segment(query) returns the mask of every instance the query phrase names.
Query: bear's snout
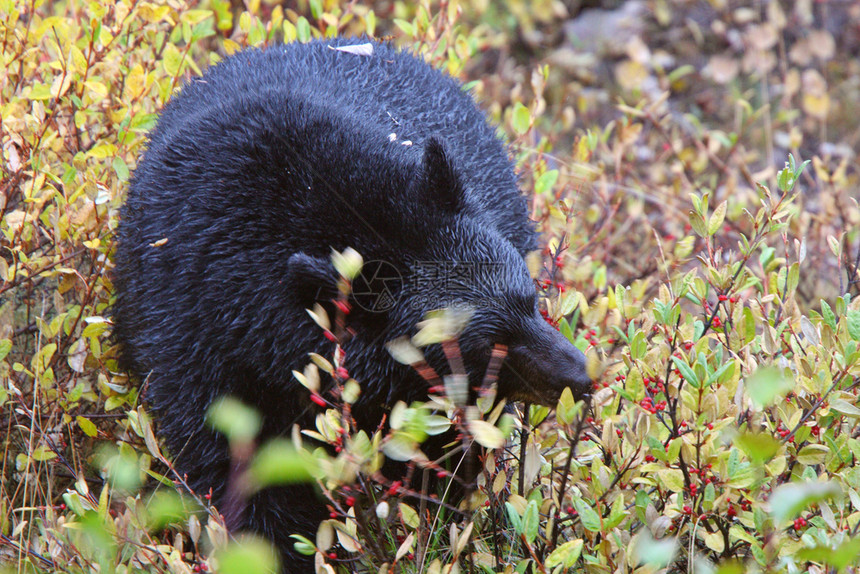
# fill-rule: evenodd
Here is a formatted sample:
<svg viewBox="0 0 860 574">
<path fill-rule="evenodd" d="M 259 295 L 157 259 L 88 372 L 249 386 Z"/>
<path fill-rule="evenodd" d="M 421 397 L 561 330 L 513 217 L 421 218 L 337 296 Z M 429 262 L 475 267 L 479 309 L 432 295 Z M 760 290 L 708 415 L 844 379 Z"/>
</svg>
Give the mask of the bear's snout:
<svg viewBox="0 0 860 574">
<path fill-rule="evenodd" d="M 592 388 L 592 381 L 587 373 L 585 355 L 537 314 L 524 326 L 522 340 L 510 346 L 500 379 L 501 391 L 511 399 L 528 401 L 549 406 L 554 406 L 564 389 L 570 388 L 575 399 L 588 401 Z"/>
</svg>

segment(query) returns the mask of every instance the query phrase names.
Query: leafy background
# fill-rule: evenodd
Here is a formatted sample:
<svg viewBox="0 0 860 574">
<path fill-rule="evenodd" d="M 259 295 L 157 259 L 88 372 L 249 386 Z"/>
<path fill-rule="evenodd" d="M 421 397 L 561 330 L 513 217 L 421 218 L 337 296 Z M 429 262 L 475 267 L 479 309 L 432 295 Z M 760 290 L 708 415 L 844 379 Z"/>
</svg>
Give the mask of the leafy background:
<svg viewBox="0 0 860 574">
<path fill-rule="evenodd" d="M 428 62 L 463 80 L 509 141 L 546 245 L 531 265 L 545 295 L 546 315 L 600 366 L 592 406 L 585 412 L 565 398 L 556 410 L 522 406 L 517 429 L 491 408 L 451 410 L 465 437 L 489 448 L 478 489 L 459 513 L 376 474 L 379 448 L 394 456 L 440 423 L 422 406 L 404 407 L 391 437 L 354 434 L 341 416 L 353 386 L 311 432 L 341 450 L 327 454 L 275 444 L 257 453 L 258 485 L 296 479 L 296 462 L 313 460 L 314 477 L 331 500 L 332 515 L 314 540 L 298 541 L 323 571 L 856 572 L 860 553 L 860 404 L 860 216 L 856 151 L 860 134 L 860 9 L 854 2 L 805 0 L 758 3 L 720 0 L 352 2 L 322 0 L 275 3 L 0 0 L 3 66 L 0 70 L 0 422 L 4 439 L 0 478 L 0 567 L 15 571 L 266 571 L 274 560 L 262 541 L 231 537 L 204 493 L 187 493 L 155 438 L 136 386 L 117 370 L 109 316 L 112 240 L 127 181 L 162 105 L 185 79 L 241 48 L 321 36 L 370 34 L 422 53 Z M 335 357 L 317 359 L 322 371 L 336 367 Z M 446 471 L 424 464 L 443 479 Z"/>
</svg>

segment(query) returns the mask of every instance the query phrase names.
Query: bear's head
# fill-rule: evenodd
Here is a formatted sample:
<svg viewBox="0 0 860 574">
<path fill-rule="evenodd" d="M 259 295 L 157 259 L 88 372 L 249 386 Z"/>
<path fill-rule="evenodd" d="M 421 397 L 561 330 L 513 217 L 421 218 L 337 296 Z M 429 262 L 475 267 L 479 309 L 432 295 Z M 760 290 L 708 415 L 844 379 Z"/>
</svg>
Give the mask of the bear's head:
<svg viewBox="0 0 860 574">
<path fill-rule="evenodd" d="M 521 253 L 486 217 L 478 218 L 473 215 L 480 206 L 469 205 L 469 195 L 441 143 L 432 138 L 424 144 L 422 163 L 399 196 L 400 209 L 392 209 L 384 218 L 375 218 L 385 240 L 372 245 L 360 275 L 353 282 L 348 324 L 353 334 L 346 346 L 346 363 L 352 375 L 363 384 L 363 400 L 392 404 L 397 400 L 416 400 L 426 396 L 427 384 L 411 369 L 396 362 L 384 347 L 388 341 L 415 333 L 417 324 L 431 311 L 444 308 L 463 309 L 469 316 L 469 322 L 456 341 L 473 389 L 482 383 L 494 349 L 501 344 L 507 350 L 498 375 L 499 396 L 553 406 L 567 387 L 577 399 L 587 399 L 592 389 L 583 354 L 541 316 L 536 289 Z M 305 293 L 304 302 L 308 306 L 336 295 L 332 265 L 324 258 L 297 253 L 289 261 L 291 283 Z M 450 372 L 449 361 L 438 344 L 424 349 L 427 362 L 439 375 Z M 499 217 L 521 217 L 514 207 Z"/>
</svg>

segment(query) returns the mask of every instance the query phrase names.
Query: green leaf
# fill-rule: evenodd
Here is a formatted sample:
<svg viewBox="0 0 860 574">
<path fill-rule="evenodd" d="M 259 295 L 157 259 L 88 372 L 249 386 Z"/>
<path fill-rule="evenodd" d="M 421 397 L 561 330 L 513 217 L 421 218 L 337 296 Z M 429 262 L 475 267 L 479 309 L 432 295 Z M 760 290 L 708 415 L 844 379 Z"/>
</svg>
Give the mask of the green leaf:
<svg viewBox="0 0 860 574">
<path fill-rule="evenodd" d="M 516 102 L 514 105 L 514 109 L 512 115 L 512 124 L 515 131 L 518 135 L 523 135 L 528 131 L 531 121 L 531 114 L 528 108 L 524 106 L 521 102 Z"/>
<path fill-rule="evenodd" d="M 708 226 L 708 235 L 712 236 L 718 231 L 722 225 L 725 218 L 727 207 L 727 201 L 724 201 L 718 205 L 709 219 Z"/>
<path fill-rule="evenodd" d="M 148 501 L 146 507 L 146 519 L 148 528 L 159 531 L 172 524 L 178 524 L 183 522 L 187 519 L 189 512 L 182 498 L 177 492 L 168 490 L 161 490 L 152 495 Z"/>
<path fill-rule="evenodd" d="M 259 489 L 269 486 L 313 481 L 315 475 L 317 471 L 315 460 L 302 454 L 296 450 L 291 441 L 284 439 L 273 439 L 265 444 L 255 455 L 250 465 L 249 472 L 255 487 Z"/>
<path fill-rule="evenodd" d="M 673 469 L 663 469 L 656 472 L 658 476 L 665 487 L 673 492 L 682 492 L 684 489 L 684 477 L 681 470 Z"/>
<path fill-rule="evenodd" d="M 830 403 L 830 409 L 849 417 L 860 417 L 860 409 L 852 404 L 842 399 L 833 399 Z"/>
<path fill-rule="evenodd" d="M 505 502 L 505 506 L 508 514 L 508 517 L 514 529 L 517 534 L 523 534 L 523 529 L 522 521 L 520 518 L 519 514 L 514 506 L 509 502 Z"/>
<path fill-rule="evenodd" d="M 791 483 L 782 485 L 777 488 L 769 499 L 771 513 L 778 523 L 785 523 L 792 520 L 807 507 L 820 501 L 842 496 L 842 490 L 838 483 L 832 482 L 804 482 L 802 483 Z"/>
<path fill-rule="evenodd" d="M 433 311 L 427 314 L 427 318 L 417 324 L 419 330 L 412 338 L 412 343 L 418 347 L 422 347 L 454 339 L 466 328 L 472 316 L 471 310 L 463 307 L 449 307 L 444 309 Z"/>
<path fill-rule="evenodd" d="M 828 454 L 830 454 L 830 450 L 826 445 L 818 444 L 810 444 L 803 447 L 797 454 L 797 461 L 804 465 L 811 466 L 824 463 L 826 460 Z"/>
<path fill-rule="evenodd" d="M 312 34 L 310 25 L 308 21 L 304 16 L 300 16 L 296 23 L 296 36 L 299 42 L 304 43 L 309 42 L 312 38 Z"/>
<path fill-rule="evenodd" d="M 757 482 L 758 471 L 748 463 L 744 463 L 748 466 L 741 467 L 734 473 L 730 474 L 727 484 L 732 487 L 739 489 L 748 488 Z"/>
<path fill-rule="evenodd" d="M 98 433 L 96 425 L 88 419 L 80 415 L 76 417 L 76 421 L 78 425 L 85 434 L 90 437 L 95 437 Z"/>
<path fill-rule="evenodd" d="M 57 457 L 57 455 L 55 452 L 45 445 L 41 445 L 33 450 L 31 457 L 33 460 L 41 462 L 51 460 Z"/>
<path fill-rule="evenodd" d="M 394 18 L 394 24 L 410 38 L 415 36 L 415 27 L 412 23 L 405 20 Z"/>
<path fill-rule="evenodd" d="M 393 460 L 405 462 L 411 460 L 418 455 L 419 451 L 417 442 L 407 434 L 402 432 L 395 432 L 383 443 L 382 450 L 386 457 Z"/>
<path fill-rule="evenodd" d="M 556 408 L 556 415 L 560 423 L 565 424 L 569 424 L 573 422 L 575 418 L 581 411 L 584 405 L 582 402 L 577 403 L 574 398 L 570 389 L 566 387 L 562 392 Z"/>
<path fill-rule="evenodd" d="M 698 213 L 691 211 L 689 214 L 689 223 L 693 230 L 696 234 L 702 237 L 707 237 L 707 232 L 703 216 Z"/>
<path fill-rule="evenodd" d="M 576 498 L 573 502 L 583 526 L 588 530 L 595 532 L 601 532 L 601 522 L 600 517 L 597 513 L 586 501 L 581 498 Z"/>
<path fill-rule="evenodd" d="M 117 176 L 120 181 L 127 181 L 129 178 L 129 170 L 124 160 L 121 157 L 117 156 L 113 160 L 112 165 Z"/>
<path fill-rule="evenodd" d="M 469 423 L 469 431 L 478 443 L 486 448 L 491 449 L 501 448 L 505 443 L 505 438 L 502 432 L 496 427 L 487 421 L 479 420 L 471 420 Z"/>
<path fill-rule="evenodd" d="M 831 328 L 835 330 L 837 325 L 836 317 L 831 308 L 822 298 L 821 303 L 821 313 L 824 320 Z"/>
<path fill-rule="evenodd" d="M 218 571 L 222 574 L 268 574 L 279 570 L 277 555 L 270 543 L 259 538 L 249 536 L 245 536 L 237 540 L 231 540 L 226 547 L 217 554 Z M 312 555 L 315 550 L 313 543 L 306 539 L 300 540 L 296 534 L 292 536 L 298 541 L 293 545 L 301 554 L 306 554 L 309 544 Z"/>
<path fill-rule="evenodd" d="M 180 74 L 183 57 L 182 54 L 174 44 L 168 42 L 163 51 L 163 66 L 166 74 L 171 77 L 176 77 Z"/>
<path fill-rule="evenodd" d="M 797 554 L 798 560 L 818 562 L 829 565 L 842 572 L 845 567 L 852 564 L 856 565 L 858 556 L 860 556 L 860 538 L 856 538 L 846 540 L 835 549 L 827 545 L 820 545 L 813 548 L 805 548 L 800 550 Z"/>
<path fill-rule="evenodd" d="M 6 358 L 10 352 L 12 347 L 12 341 L 9 339 L 2 339 L 0 342 L 0 361 Z"/>
<path fill-rule="evenodd" d="M 403 503 L 399 503 L 399 508 L 401 519 L 405 525 L 413 529 L 418 528 L 420 521 L 417 512 L 410 506 Z"/>
<path fill-rule="evenodd" d="M 746 379 L 746 393 L 759 408 L 764 408 L 774 404 L 781 400 L 786 394 L 794 388 L 794 381 L 786 377 L 782 370 L 774 367 L 765 366 L 759 368 L 751 375 Z"/>
<path fill-rule="evenodd" d="M 131 131 L 138 133 L 145 133 L 154 128 L 157 123 L 158 115 L 153 113 L 154 114 L 138 114 L 131 120 L 130 127 Z"/>
<path fill-rule="evenodd" d="M 51 85 L 41 84 L 35 84 L 31 89 L 27 97 L 32 100 L 47 100 L 52 98 L 51 89 Z"/>
<path fill-rule="evenodd" d="M 699 388 L 701 384 L 693 369 L 684 361 L 678 357 L 672 356 L 673 362 L 681 373 L 685 380 L 695 388 Z"/>
<path fill-rule="evenodd" d="M 528 504 L 524 512 L 522 524 L 523 534 L 529 544 L 533 544 L 533 543 L 537 536 L 538 532 L 539 519 L 538 506 L 536 501 L 532 500 Z"/>
<path fill-rule="evenodd" d="M 314 543 L 307 538 L 303 536 L 296 534 L 291 534 L 290 537 L 297 541 L 294 544 L 294 548 L 301 554 L 309 556 L 313 556 L 316 550 Z M 272 570 L 273 573 L 276 570 Z"/>
<path fill-rule="evenodd" d="M 609 516 L 604 524 L 604 528 L 606 531 L 610 531 L 617 526 L 628 516 L 626 506 L 624 500 L 624 496 L 617 496 L 611 507 Z"/>
<path fill-rule="evenodd" d="M 849 336 L 856 341 L 860 341 L 860 310 L 856 310 L 852 309 L 847 311 L 847 324 Z"/>
<path fill-rule="evenodd" d="M 736 437 L 734 443 L 745 452 L 751 461 L 757 464 L 763 464 L 771 460 L 779 450 L 781 446 L 781 442 L 777 440 L 772 436 L 764 433 L 745 433 Z"/>
<path fill-rule="evenodd" d="M 333 266 L 338 273 L 347 280 L 351 280 L 358 276 L 363 266 L 363 259 L 361 255 L 353 249 L 348 247 L 342 253 L 332 249 L 331 259 Z"/>
<path fill-rule="evenodd" d="M 547 193 L 551 193 L 559 177 L 559 170 L 548 170 L 535 180 L 534 191 L 535 195 L 541 195 Z M 563 309 L 562 314 L 564 315 L 568 314 L 571 310 L 565 311 Z M 578 301 L 578 297 L 574 293 L 573 301 Z"/>
<path fill-rule="evenodd" d="M 575 539 L 564 543 L 556 548 L 546 559 L 545 564 L 547 568 L 552 569 L 559 565 L 563 565 L 563 569 L 569 569 L 576 563 L 580 556 L 583 548 L 583 541 L 580 539 Z"/>
<path fill-rule="evenodd" d="M 250 442 L 256 437 L 262 427 L 262 421 L 256 410 L 246 405 L 237 399 L 230 397 L 224 397 L 213 403 L 209 408 L 206 417 L 207 424 L 216 430 L 222 433 L 232 442 Z"/>
</svg>

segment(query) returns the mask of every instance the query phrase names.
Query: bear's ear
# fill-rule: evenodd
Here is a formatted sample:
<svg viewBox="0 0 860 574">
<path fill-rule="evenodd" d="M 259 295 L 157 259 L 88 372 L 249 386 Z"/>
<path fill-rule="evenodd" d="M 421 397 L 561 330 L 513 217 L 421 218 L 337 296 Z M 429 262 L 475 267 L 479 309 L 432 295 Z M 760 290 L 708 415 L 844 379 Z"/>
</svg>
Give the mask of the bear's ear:
<svg viewBox="0 0 860 574">
<path fill-rule="evenodd" d="M 299 303 L 310 309 L 315 302 L 326 304 L 338 296 L 337 283 L 337 275 L 331 262 L 325 258 L 310 256 L 301 252 L 293 254 L 289 259 L 287 266 L 288 267 L 287 278 L 289 286 Z"/>
<path fill-rule="evenodd" d="M 425 144 L 424 149 L 422 183 L 422 191 L 430 202 L 441 207 L 447 211 L 455 212 L 462 206 L 463 190 L 458 176 L 451 162 L 443 143 L 435 137 L 430 137 Z"/>
</svg>

